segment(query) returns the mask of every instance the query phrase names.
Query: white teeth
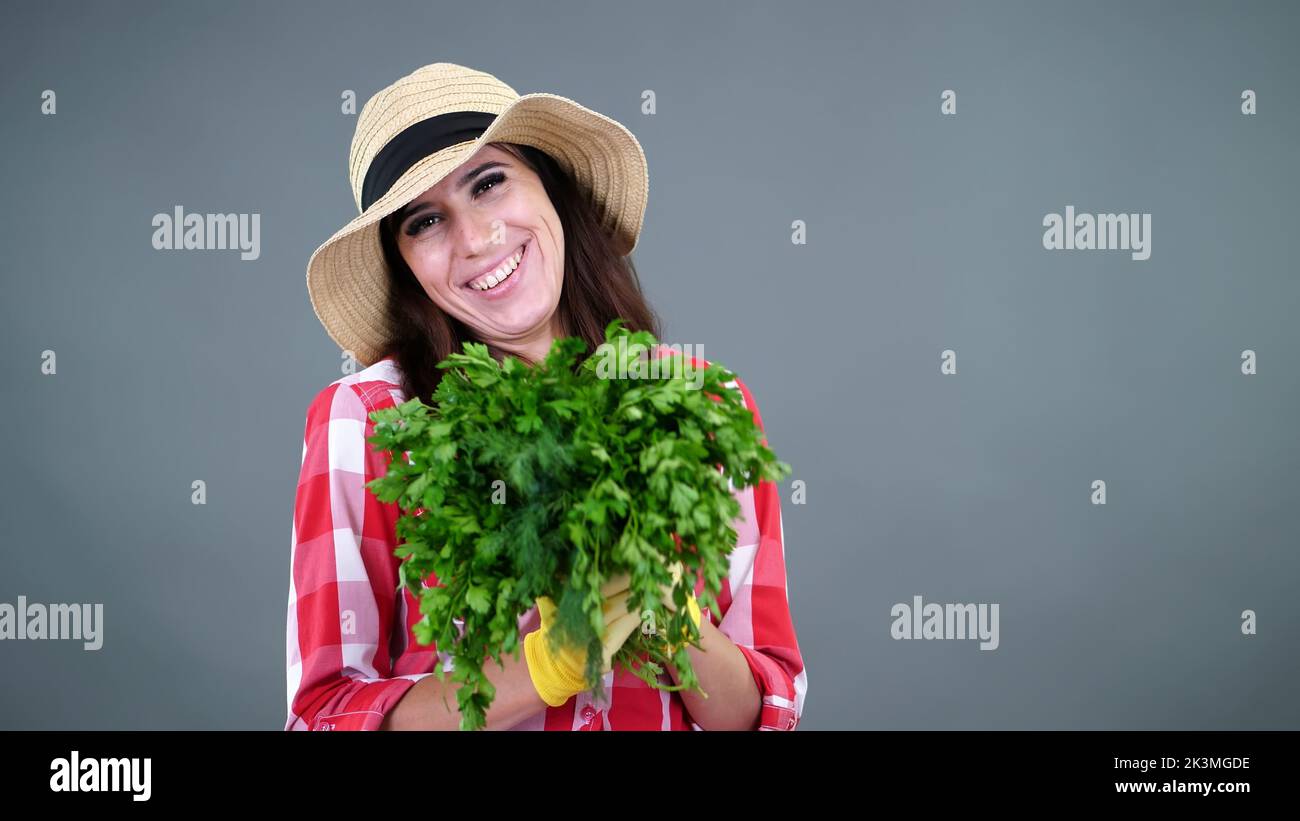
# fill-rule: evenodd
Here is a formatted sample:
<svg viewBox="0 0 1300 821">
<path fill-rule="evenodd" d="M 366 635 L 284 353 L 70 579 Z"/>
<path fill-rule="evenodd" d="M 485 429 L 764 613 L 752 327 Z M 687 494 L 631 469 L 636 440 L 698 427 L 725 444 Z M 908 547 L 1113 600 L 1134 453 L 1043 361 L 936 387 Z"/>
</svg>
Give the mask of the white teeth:
<svg viewBox="0 0 1300 821">
<path fill-rule="evenodd" d="M 522 257 L 523 253 L 522 249 L 517 251 L 510 257 L 506 259 L 498 269 L 490 273 L 485 277 L 471 283 L 471 287 L 480 290 L 488 290 L 498 285 L 510 276 L 516 269 Z"/>
</svg>

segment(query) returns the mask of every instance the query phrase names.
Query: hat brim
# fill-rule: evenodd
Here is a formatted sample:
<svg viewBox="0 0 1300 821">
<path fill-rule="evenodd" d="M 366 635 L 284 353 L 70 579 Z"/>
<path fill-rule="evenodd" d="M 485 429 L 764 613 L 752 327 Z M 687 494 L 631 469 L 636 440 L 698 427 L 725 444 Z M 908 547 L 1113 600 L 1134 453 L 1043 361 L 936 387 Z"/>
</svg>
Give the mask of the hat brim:
<svg viewBox="0 0 1300 821">
<path fill-rule="evenodd" d="M 510 142 L 534 146 L 554 158 L 592 200 L 600 223 L 621 256 L 634 251 L 642 228 L 648 196 L 648 167 L 639 142 L 622 124 L 562 96 L 544 93 L 522 95 L 507 107 L 477 139 L 446 148 L 416 162 L 370 207 L 337 231 L 314 251 L 307 265 L 307 286 L 313 309 L 335 343 L 366 367 L 379 359 L 387 336 L 387 277 L 379 234 L 379 222 L 435 185 L 490 142 Z"/>
</svg>

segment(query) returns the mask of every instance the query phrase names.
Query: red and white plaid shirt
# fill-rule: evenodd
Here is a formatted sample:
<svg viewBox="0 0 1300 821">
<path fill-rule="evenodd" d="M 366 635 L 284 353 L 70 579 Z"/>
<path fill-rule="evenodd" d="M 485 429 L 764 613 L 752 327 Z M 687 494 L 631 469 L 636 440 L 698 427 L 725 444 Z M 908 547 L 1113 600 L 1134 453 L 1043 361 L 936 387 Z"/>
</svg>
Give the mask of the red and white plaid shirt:
<svg viewBox="0 0 1300 821">
<path fill-rule="evenodd" d="M 396 503 L 382 503 L 363 485 L 386 473 L 390 457 L 366 441 L 374 432 L 369 413 L 405 402 L 396 361 L 385 357 L 368 368 L 330 383 L 307 408 L 301 468 L 295 500 L 287 616 L 287 730 L 375 730 L 408 689 L 440 664 L 450 670 L 450 655 L 417 642 L 411 629 L 420 617 L 417 597 L 399 585 L 395 527 L 400 511 Z M 778 486 L 766 481 L 734 493 L 743 513 L 732 523 L 739 537 L 717 602 L 720 613 L 702 612 L 737 645 L 750 666 L 762 700 L 759 730 L 792 730 L 798 725 L 808 681 L 788 606 Z M 548 707 L 511 728 L 521 730 L 699 730 L 678 693 L 655 690 L 621 667 L 604 676 L 605 699 L 598 703 L 593 692 L 580 693 L 559 707 Z M 536 607 L 520 618 L 520 636 L 540 627 Z M 736 380 L 746 402 L 761 429 L 759 411 L 746 385 Z"/>
</svg>

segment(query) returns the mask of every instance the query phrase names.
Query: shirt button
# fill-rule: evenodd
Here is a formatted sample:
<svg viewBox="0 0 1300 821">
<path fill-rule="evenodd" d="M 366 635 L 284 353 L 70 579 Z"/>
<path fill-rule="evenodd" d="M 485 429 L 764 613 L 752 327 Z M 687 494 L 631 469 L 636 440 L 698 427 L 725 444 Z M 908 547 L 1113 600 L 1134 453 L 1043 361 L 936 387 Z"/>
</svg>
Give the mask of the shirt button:
<svg viewBox="0 0 1300 821">
<path fill-rule="evenodd" d="M 594 717 L 596 711 L 589 704 L 582 710 L 582 716 L 585 721 L 591 721 Z"/>
</svg>

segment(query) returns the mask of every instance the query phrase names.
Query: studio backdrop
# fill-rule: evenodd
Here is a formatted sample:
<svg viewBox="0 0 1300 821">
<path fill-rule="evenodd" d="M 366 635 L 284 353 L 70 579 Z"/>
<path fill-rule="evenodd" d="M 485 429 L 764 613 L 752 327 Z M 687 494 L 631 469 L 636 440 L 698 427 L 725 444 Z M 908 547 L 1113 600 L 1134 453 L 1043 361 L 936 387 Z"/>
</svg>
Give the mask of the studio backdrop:
<svg viewBox="0 0 1300 821">
<path fill-rule="evenodd" d="M 734 371 L 754 394 L 771 448 L 792 470 L 778 485 L 786 592 L 803 664 L 798 729 L 1299 729 L 1300 566 L 1296 226 L 1300 9 L 1286 2 L 699 3 L 228 2 L 218 4 L 13 2 L 0 33 L 3 295 L 0 306 L 7 468 L 0 476 L 0 729 L 282 729 L 286 722 L 286 619 L 292 521 L 308 404 L 355 365 L 317 322 L 304 282 L 310 253 L 356 214 L 347 155 L 362 106 L 378 90 L 422 65 L 444 61 L 492 73 L 520 92 L 553 91 L 618 120 L 638 137 L 649 167 L 648 203 L 633 260 L 664 337 Z M 188 248 L 179 228 L 190 214 L 232 216 L 222 241 Z"/>
</svg>

